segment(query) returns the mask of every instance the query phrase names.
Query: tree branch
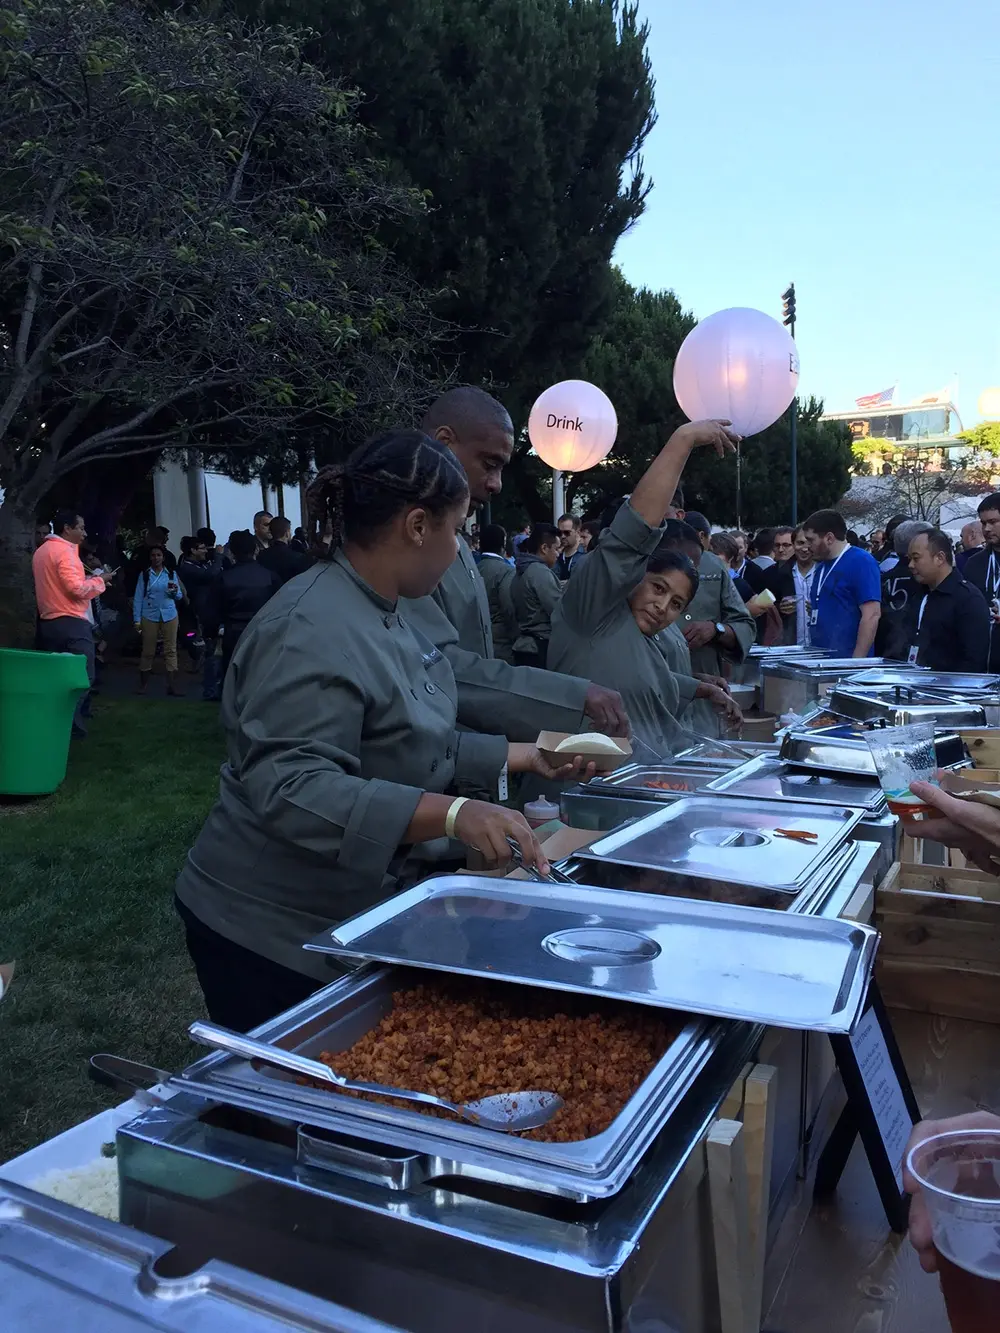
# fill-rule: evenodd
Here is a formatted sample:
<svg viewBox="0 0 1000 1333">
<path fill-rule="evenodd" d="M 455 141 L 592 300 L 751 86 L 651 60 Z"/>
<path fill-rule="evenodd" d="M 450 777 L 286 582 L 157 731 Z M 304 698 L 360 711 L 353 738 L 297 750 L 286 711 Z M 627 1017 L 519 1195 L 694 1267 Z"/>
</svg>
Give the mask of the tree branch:
<svg viewBox="0 0 1000 1333">
<path fill-rule="evenodd" d="M 14 350 L 14 366 L 23 371 L 27 363 L 27 349 L 32 326 L 40 295 L 43 266 L 42 260 L 38 257 L 30 266 L 28 277 L 26 294 Z M 51 231 L 59 201 L 68 183 L 68 176 L 64 173 L 57 181 L 48 198 L 42 219 L 42 227 L 47 231 Z"/>
</svg>

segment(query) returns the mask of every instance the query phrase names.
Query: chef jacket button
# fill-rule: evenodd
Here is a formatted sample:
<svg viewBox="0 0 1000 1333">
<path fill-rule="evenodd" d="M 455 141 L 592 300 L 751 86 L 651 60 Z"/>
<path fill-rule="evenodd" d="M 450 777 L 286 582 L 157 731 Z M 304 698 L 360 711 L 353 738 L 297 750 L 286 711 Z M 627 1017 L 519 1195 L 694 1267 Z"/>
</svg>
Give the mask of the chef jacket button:
<svg viewBox="0 0 1000 1333">
<path fill-rule="evenodd" d="M 428 682 L 425 685 L 425 689 L 427 693 L 432 695 L 436 693 L 436 687 L 432 683 Z"/>
<path fill-rule="evenodd" d="M 452 758 L 452 750 L 450 746 L 446 750 L 446 759 L 449 760 Z"/>
<path fill-rule="evenodd" d="M 431 761 L 430 766 L 430 770 L 432 773 L 437 771 L 438 766 L 438 762 L 436 759 Z"/>
<path fill-rule="evenodd" d="M 384 618 L 384 624 L 387 629 L 392 629 L 393 617 L 390 615 L 386 615 Z"/>
</svg>

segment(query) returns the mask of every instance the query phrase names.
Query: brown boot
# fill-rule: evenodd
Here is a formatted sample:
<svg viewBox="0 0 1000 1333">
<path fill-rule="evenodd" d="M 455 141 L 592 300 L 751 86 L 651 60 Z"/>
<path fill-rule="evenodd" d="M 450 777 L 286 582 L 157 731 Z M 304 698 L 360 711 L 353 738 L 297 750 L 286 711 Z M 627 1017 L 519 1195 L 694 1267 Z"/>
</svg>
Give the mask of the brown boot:
<svg viewBox="0 0 1000 1333">
<path fill-rule="evenodd" d="M 183 692 L 176 688 L 177 672 L 167 672 L 167 694 L 171 696 L 180 697 Z"/>
<path fill-rule="evenodd" d="M 146 693 L 151 673 L 146 671 L 139 671 L 139 684 L 137 693 L 142 694 Z"/>
</svg>

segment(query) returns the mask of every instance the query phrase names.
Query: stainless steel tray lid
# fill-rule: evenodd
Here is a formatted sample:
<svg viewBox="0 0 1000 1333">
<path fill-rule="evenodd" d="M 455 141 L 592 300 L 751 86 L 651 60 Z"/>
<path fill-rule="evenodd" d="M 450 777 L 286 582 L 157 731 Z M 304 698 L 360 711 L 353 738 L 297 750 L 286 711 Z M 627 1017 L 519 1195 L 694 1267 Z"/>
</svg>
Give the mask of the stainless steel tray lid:
<svg viewBox="0 0 1000 1333">
<path fill-rule="evenodd" d="M 848 684 L 852 685 L 881 687 L 890 686 L 913 686 L 963 694 L 985 692 L 997 693 L 1000 689 L 1000 675 L 974 673 L 938 672 L 915 666 L 886 666 L 861 671 L 848 678 Z"/>
<path fill-rule="evenodd" d="M 769 888 L 788 893 L 798 893 L 843 842 L 865 813 L 862 809 L 803 802 L 794 805 L 780 800 L 748 799 L 737 803 L 724 796 L 703 794 L 678 799 L 644 819 L 618 829 L 574 853 L 577 859 L 608 862 L 732 884 Z M 817 837 L 811 844 L 786 837 L 776 830 L 811 832 Z"/>
<path fill-rule="evenodd" d="M 571 887 L 458 875 L 432 878 L 319 936 L 304 947 L 348 959 L 368 959 L 624 1000 L 645 1005 L 790 1028 L 839 1033 L 850 1031 L 864 1000 L 877 945 L 877 931 L 853 923 L 585 886 Z"/>
<path fill-rule="evenodd" d="M 886 803 L 882 789 L 874 775 L 847 771 L 834 775 L 802 771 L 780 757 L 761 756 L 744 765 L 706 783 L 703 790 L 732 798 L 761 798 L 842 806 L 863 806 L 868 813 L 885 811 Z"/>
</svg>

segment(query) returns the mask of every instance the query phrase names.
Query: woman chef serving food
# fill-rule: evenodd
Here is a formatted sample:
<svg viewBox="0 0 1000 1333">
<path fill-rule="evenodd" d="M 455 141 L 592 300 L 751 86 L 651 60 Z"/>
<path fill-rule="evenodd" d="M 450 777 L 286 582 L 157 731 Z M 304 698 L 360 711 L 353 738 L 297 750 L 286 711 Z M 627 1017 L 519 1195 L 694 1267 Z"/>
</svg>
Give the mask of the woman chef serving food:
<svg viewBox="0 0 1000 1333">
<path fill-rule="evenodd" d="M 397 613 L 397 600 L 430 595 L 456 556 L 457 535 L 468 515 L 469 493 L 463 468 L 447 446 L 413 430 L 394 430 L 372 440 L 338 468 L 324 470 L 310 489 L 310 515 L 316 537 L 333 528 L 329 558 L 288 583 L 256 617 L 242 637 L 228 673 L 222 708 L 229 757 L 221 772 L 219 796 L 179 876 L 175 895 L 211 1019 L 244 1031 L 299 1002 L 334 975 L 327 961 L 301 947 L 325 928 L 371 906 L 430 869 L 412 853 L 417 845 L 452 837 L 499 865 L 509 860 L 509 837 L 519 845 L 525 864 L 548 871 L 546 860 L 523 816 L 502 806 L 456 796 L 456 787 L 497 792 L 505 770 L 558 778 L 579 769 L 579 761 L 556 772 L 533 746 L 456 730 L 457 692 L 452 669 L 437 649 Z"/>
</svg>

